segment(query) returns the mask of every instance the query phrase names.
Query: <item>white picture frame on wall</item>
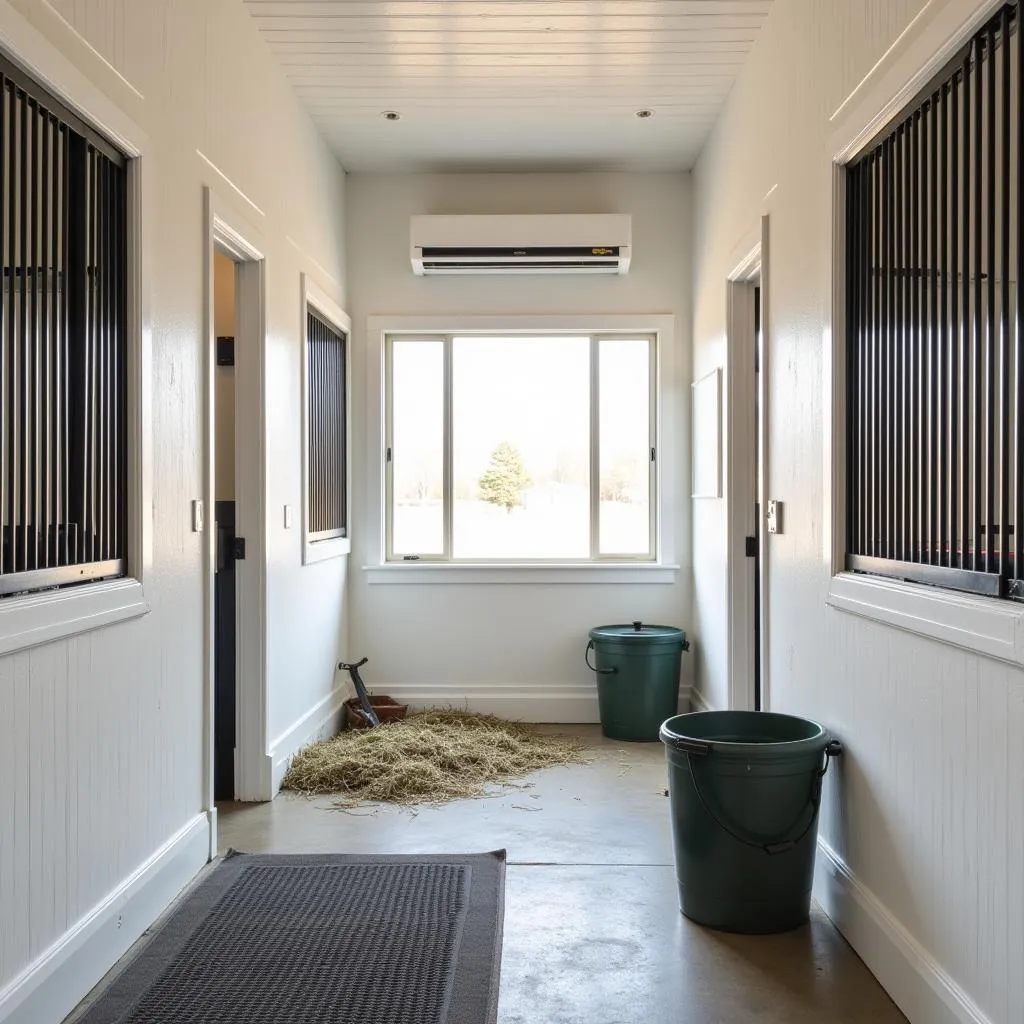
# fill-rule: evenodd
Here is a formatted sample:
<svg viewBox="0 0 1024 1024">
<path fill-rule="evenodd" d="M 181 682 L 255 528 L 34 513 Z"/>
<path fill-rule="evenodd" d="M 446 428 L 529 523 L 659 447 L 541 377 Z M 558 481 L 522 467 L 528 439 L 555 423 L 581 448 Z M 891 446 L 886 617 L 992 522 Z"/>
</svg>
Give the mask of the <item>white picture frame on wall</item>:
<svg viewBox="0 0 1024 1024">
<path fill-rule="evenodd" d="M 721 368 L 716 368 L 691 384 L 692 433 L 692 475 L 691 498 L 721 498 Z"/>
</svg>

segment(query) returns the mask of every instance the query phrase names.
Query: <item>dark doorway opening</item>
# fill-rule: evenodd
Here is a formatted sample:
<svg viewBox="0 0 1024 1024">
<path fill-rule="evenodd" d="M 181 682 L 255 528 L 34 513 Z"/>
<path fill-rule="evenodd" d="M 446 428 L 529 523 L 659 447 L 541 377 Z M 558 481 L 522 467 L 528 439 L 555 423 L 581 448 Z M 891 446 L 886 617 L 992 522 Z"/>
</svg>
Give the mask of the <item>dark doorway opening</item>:
<svg viewBox="0 0 1024 1024">
<path fill-rule="evenodd" d="M 762 425 L 761 392 L 762 341 L 761 308 L 761 290 L 759 285 L 754 288 L 754 345 L 753 349 L 755 384 L 754 392 L 755 410 L 755 434 L 754 441 L 755 463 L 755 495 L 754 594 L 754 613 L 753 617 L 754 633 L 754 709 L 759 711 L 763 709 L 762 694 L 761 634 L 762 625 L 761 564 L 762 533 L 761 518 L 761 491 Z"/>
</svg>

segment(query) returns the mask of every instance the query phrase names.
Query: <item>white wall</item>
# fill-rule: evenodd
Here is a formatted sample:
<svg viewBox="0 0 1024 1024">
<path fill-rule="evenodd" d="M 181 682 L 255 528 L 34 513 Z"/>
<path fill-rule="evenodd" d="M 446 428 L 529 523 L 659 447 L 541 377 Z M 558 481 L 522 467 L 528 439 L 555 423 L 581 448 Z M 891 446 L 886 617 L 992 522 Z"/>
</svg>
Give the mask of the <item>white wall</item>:
<svg viewBox="0 0 1024 1024">
<path fill-rule="evenodd" d="M 151 255 L 154 530 L 153 569 L 144 582 L 152 610 L 147 617 L 0 658 L 0 1019 L 46 1024 L 60 1018 L 208 856 L 209 840 L 204 804 L 202 536 L 190 532 L 190 500 L 202 494 L 202 355 L 205 342 L 203 186 L 209 185 L 258 231 L 266 252 L 267 320 L 269 724 L 268 744 L 330 693 L 343 631 L 344 562 L 301 567 L 299 529 L 283 530 L 283 504 L 300 508 L 300 273 L 304 271 L 344 303 L 343 173 L 299 106 L 239 0 L 52 0 L 19 0 L 0 6 L 0 27 L 5 34 L 20 16 L 131 118 L 148 137 L 154 192 L 152 232 L 144 241 Z"/>
<path fill-rule="evenodd" d="M 454 314 L 576 314 L 667 313 L 676 316 L 675 351 L 664 353 L 662 403 L 664 506 L 670 541 L 667 558 L 682 565 L 677 582 L 666 584 L 451 584 L 419 585 L 371 584 L 357 567 L 352 576 L 353 656 L 370 656 L 365 678 L 378 690 L 420 699 L 444 699 L 537 720 L 586 720 L 596 715 L 594 679 L 582 660 L 588 629 L 596 624 L 641 619 L 689 626 L 689 457 L 689 175 L 679 174 L 351 175 L 347 181 L 347 240 L 355 347 L 356 423 L 379 417 L 379 394 L 367 395 L 367 316 L 375 315 Z M 619 212 L 632 214 L 635 252 L 631 272 L 626 277 L 416 278 L 409 265 L 409 217 L 420 213 L 557 213 Z M 359 568 L 380 561 L 380 550 L 371 550 L 367 529 L 380 514 L 379 494 L 370 491 L 357 496 L 353 559 Z M 381 454 L 356 445 L 356 480 L 368 480 L 368 461 Z"/>
<path fill-rule="evenodd" d="M 923 0 L 778 0 L 695 171 L 694 375 L 725 363 L 725 279 L 732 256 L 764 211 L 770 216 L 771 470 L 769 496 L 786 502 L 785 534 L 770 539 L 770 706 L 820 718 L 847 744 L 839 785 L 832 784 L 821 831 L 837 858 L 824 860 L 818 893 L 866 960 L 917 1024 L 955 1021 L 1018 1022 L 1024 1018 L 1024 800 L 1024 675 L 1021 670 L 825 607 L 831 569 L 823 543 L 828 495 L 824 472 L 826 334 L 830 315 L 825 273 L 830 259 L 829 118 L 924 6 Z M 725 636 L 724 503 L 709 503 L 695 523 L 695 594 L 699 631 L 707 646 Z M 699 685 L 712 705 L 725 706 L 728 698 L 723 658 L 702 663 Z"/>
</svg>

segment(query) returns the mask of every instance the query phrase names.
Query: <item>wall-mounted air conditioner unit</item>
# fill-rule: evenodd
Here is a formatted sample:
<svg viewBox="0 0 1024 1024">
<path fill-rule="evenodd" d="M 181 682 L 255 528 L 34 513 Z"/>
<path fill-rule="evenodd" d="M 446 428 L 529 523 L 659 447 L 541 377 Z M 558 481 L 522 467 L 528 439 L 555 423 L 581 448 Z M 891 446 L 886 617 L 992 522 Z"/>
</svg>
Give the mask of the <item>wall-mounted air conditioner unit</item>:
<svg viewBox="0 0 1024 1024">
<path fill-rule="evenodd" d="M 425 215 L 411 217 L 411 267 L 416 275 L 544 274 L 624 274 L 629 270 L 631 249 L 631 216 L 615 214 L 575 215 Z"/>
</svg>

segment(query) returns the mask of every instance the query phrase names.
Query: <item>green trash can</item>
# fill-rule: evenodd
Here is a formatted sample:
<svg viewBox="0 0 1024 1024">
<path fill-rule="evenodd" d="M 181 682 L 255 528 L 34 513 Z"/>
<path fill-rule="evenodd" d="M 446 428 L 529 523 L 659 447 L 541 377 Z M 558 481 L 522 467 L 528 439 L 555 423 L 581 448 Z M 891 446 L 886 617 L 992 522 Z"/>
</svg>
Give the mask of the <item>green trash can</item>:
<svg viewBox="0 0 1024 1024">
<path fill-rule="evenodd" d="M 677 714 L 681 653 L 690 647 L 683 631 L 675 627 L 648 625 L 636 621 L 629 625 L 607 625 L 591 629 L 585 656 L 588 667 L 596 673 L 601 724 L 604 736 L 621 741 L 652 742 L 658 741 L 660 725 L 667 719 Z M 589 655 L 593 649 L 596 663 L 591 665 Z"/>
<path fill-rule="evenodd" d="M 725 711 L 684 714 L 665 721 L 660 731 L 669 767 L 670 804 L 681 913 L 694 921 L 720 930 L 753 934 L 786 931 L 808 920 L 817 838 L 817 825 L 823 778 L 831 758 L 843 749 L 820 724 L 794 716 L 765 712 Z"/>
</svg>

